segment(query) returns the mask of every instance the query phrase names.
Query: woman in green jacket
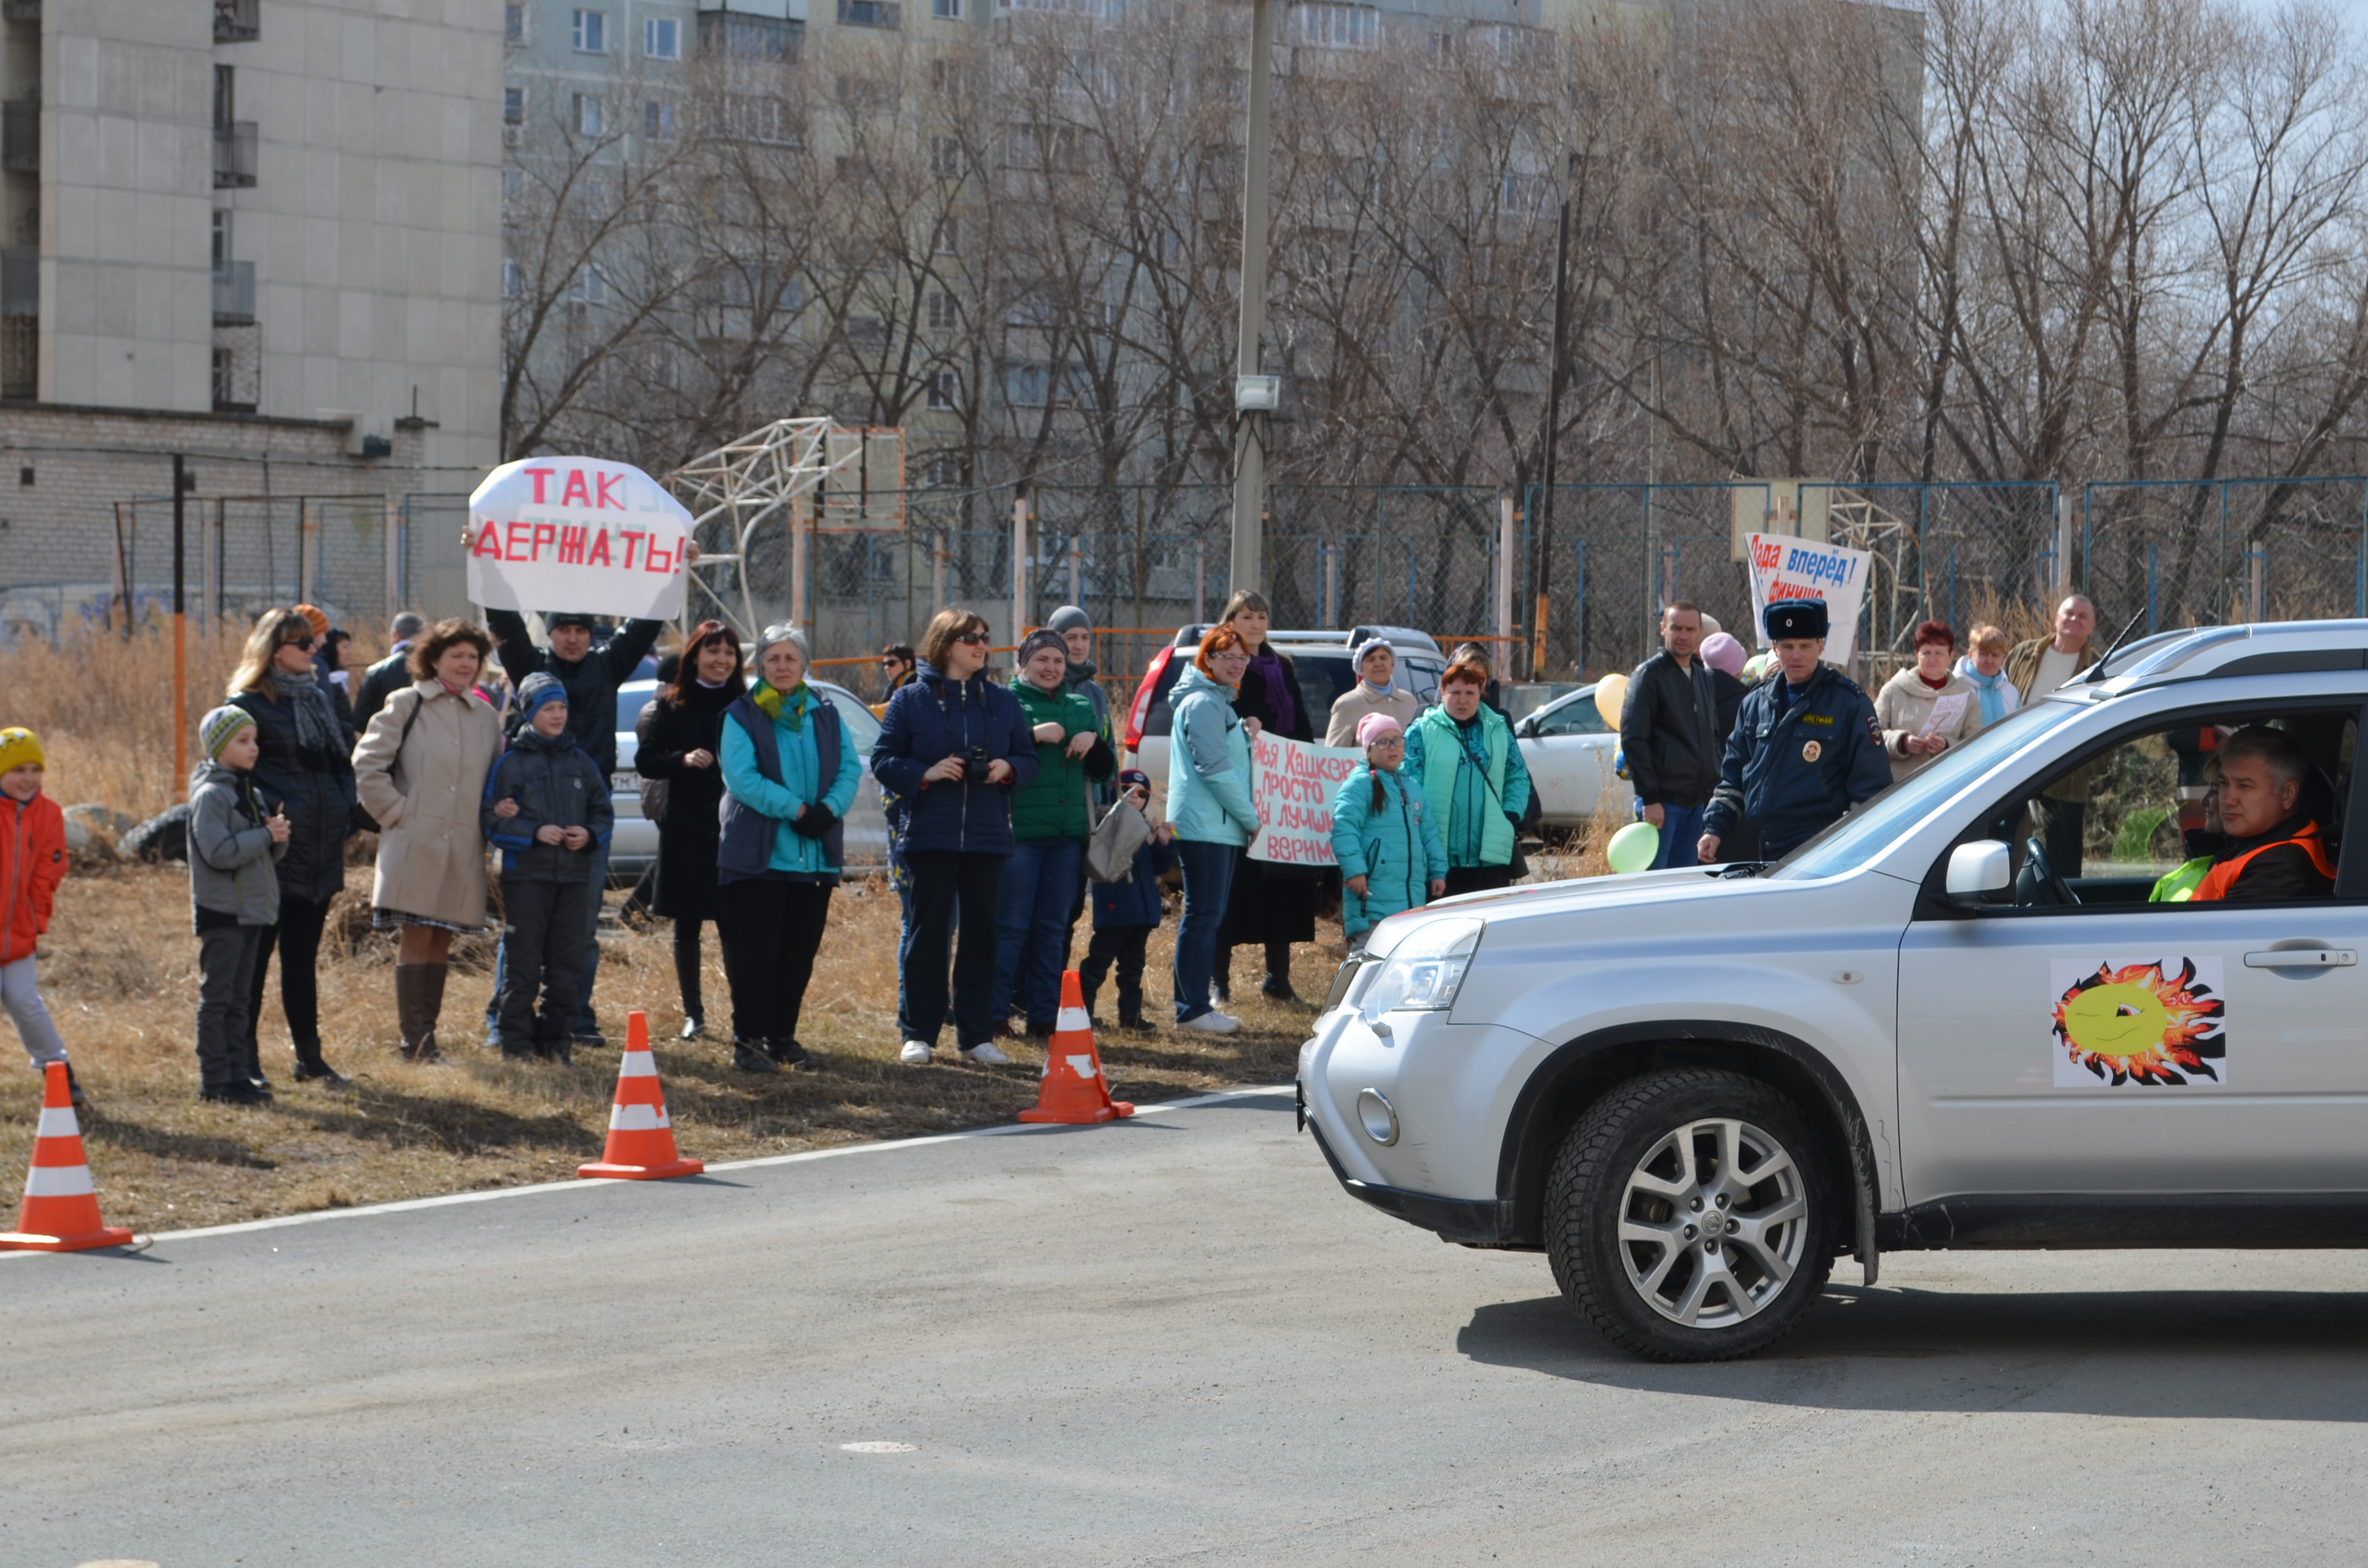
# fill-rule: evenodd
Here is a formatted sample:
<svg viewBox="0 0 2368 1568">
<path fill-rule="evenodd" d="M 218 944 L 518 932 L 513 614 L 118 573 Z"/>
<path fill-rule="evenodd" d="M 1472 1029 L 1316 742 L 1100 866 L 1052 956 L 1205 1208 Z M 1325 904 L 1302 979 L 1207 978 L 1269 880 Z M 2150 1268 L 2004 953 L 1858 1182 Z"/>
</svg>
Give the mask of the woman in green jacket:
<svg viewBox="0 0 2368 1568">
<path fill-rule="evenodd" d="M 1428 799 L 1449 858 L 1446 895 L 1502 888 L 1510 884 L 1519 821 L 1529 801 L 1531 784 L 1506 719 L 1480 703 L 1487 674 L 1474 664 L 1457 663 L 1441 676 L 1441 704 L 1422 715 L 1408 731 L 1406 768 Z"/>
<path fill-rule="evenodd" d="M 1019 677 L 1012 687 L 1035 743 L 1039 765 L 1035 778 L 1011 796 L 1011 825 L 1015 849 L 1002 880 L 998 914 L 993 1016 L 998 1036 L 1011 1034 L 1008 1020 L 1015 1000 L 1024 1008 L 1028 1033 L 1048 1038 L 1058 1015 L 1061 971 L 1066 967 L 1068 920 L 1082 881 L 1084 848 L 1092 825 L 1087 807 L 1090 781 L 1105 779 L 1115 770 L 1115 756 L 1102 735 L 1090 700 L 1065 687 L 1066 650 L 1062 634 L 1046 630 L 1034 632 L 1019 648 Z"/>
</svg>

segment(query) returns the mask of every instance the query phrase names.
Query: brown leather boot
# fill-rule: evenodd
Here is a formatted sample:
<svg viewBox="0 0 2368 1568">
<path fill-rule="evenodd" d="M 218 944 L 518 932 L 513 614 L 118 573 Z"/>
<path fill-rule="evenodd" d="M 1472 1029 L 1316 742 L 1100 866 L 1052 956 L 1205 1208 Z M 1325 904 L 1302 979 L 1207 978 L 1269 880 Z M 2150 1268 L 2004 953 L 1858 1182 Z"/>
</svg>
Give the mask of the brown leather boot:
<svg viewBox="0 0 2368 1568">
<path fill-rule="evenodd" d="M 395 986 L 401 1040 L 400 1055 L 407 1062 L 430 1062 L 441 1060 L 433 1033 L 440 1005 L 446 964 L 398 964 L 395 968 Z"/>
</svg>

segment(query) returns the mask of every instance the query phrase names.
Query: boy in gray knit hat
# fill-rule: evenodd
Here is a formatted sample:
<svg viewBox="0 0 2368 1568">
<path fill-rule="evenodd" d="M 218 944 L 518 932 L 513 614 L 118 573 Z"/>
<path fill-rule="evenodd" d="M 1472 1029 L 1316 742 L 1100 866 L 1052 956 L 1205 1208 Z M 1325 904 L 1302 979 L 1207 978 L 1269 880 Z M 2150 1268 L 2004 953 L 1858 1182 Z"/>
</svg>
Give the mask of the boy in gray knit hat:
<svg viewBox="0 0 2368 1568">
<path fill-rule="evenodd" d="M 276 806 L 268 813 L 254 787 L 251 770 L 259 755 L 254 718 L 241 708 L 226 706 L 209 711 L 200 722 L 199 737 L 204 759 L 191 778 L 188 846 L 194 922 L 200 947 L 196 1050 L 200 1070 L 200 1098 L 237 1105 L 257 1105 L 271 1096 L 256 1054 L 251 1017 L 254 971 L 279 914 L 279 881 L 273 864 L 285 855 L 290 824 Z"/>
</svg>

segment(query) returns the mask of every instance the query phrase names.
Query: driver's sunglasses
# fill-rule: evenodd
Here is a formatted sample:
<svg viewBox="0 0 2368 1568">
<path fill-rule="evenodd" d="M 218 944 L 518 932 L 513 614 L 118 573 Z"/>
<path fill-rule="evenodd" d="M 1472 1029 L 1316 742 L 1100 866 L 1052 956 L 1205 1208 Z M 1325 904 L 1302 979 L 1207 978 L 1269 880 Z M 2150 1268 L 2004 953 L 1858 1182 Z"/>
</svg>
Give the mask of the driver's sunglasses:
<svg viewBox="0 0 2368 1568">
<path fill-rule="evenodd" d="M 968 645 L 983 645 L 989 641 L 988 632 L 973 631 L 962 634 L 954 640 L 958 642 Z"/>
<path fill-rule="evenodd" d="M 290 639 L 282 645 L 295 647 L 309 653 L 316 648 L 317 639 L 310 634 L 299 639 Z"/>
</svg>

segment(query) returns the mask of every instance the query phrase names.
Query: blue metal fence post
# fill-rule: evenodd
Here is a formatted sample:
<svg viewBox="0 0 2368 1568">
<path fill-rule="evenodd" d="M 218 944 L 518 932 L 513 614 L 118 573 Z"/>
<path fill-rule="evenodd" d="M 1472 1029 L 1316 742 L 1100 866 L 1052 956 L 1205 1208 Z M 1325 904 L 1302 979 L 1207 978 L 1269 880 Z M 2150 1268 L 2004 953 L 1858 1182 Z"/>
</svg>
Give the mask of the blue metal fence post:
<svg viewBox="0 0 2368 1568">
<path fill-rule="evenodd" d="M 1582 535 L 1574 539 L 1576 595 L 1574 608 L 1577 634 L 1577 652 L 1573 664 L 1575 676 L 1582 679 L 1587 650 L 1588 618 L 1586 588 L 1587 574 L 1586 561 L 1586 538 Z"/>
</svg>

